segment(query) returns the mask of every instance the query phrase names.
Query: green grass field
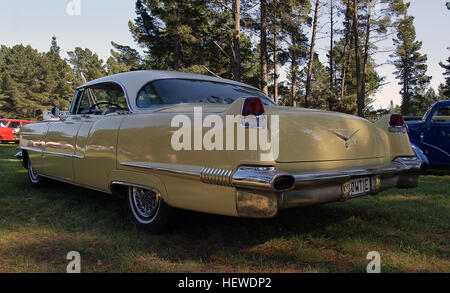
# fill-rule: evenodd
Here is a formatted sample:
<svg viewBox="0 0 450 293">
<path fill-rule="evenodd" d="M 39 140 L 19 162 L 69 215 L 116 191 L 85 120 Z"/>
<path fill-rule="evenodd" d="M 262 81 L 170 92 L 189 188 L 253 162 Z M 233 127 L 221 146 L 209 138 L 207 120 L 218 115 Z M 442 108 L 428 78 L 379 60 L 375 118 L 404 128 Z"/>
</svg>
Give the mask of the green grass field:
<svg viewBox="0 0 450 293">
<path fill-rule="evenodd" d="M 233 218 L 182 211 L 178 213 L 177 223 L 171 232 L 164 235 L 153 235 L 136 229 L 126 206 L 126 201 L 100 193 L 61 183 L 55 183 L 45 189 L 34 189 L 29 185 L 26 171 L 12 155 L 17 151 L 15 145 L 0 145 L 0 272 L 65 272 L 68 261 L 65 257 L 69 251 L 81 252 L 81 272 L 365 272 L 367 264 L 366 256 L 369 251 L 378 251 L 381 255 L 381 272 L 450 272 L 450 172 L 437 172 L 421 177 L 419 188 L 405 190 L 393 189 L 373 197 L 368 196 L 340 203 L 282 211 L 276 218 L 261 220 Z"/>
</svg>

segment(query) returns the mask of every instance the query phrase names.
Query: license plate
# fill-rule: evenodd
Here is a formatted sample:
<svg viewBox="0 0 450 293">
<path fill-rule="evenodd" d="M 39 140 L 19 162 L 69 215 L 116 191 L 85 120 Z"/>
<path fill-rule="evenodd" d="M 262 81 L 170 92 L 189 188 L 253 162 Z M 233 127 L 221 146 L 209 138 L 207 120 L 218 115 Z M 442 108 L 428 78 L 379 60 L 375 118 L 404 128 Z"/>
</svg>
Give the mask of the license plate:
<svg viewBox="0 0 450 293">
<path fill-rule="evenodd" d="M 350 197 L 359 195 L 367 193 L 371 191 L 371 182 L 370 177 L 361 177 L 363 178 L 359 178 L 351 179 L 349 183 L 350 183 L 350 193 L 349 195 Z"/>
</svg>

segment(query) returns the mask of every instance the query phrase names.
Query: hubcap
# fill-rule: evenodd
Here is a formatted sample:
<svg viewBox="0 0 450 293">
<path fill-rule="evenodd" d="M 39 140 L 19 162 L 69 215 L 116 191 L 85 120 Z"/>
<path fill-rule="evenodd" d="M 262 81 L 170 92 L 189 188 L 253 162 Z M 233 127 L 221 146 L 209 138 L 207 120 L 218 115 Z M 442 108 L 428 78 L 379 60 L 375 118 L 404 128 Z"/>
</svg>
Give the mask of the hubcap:
<svg viewBox="0 0 450 293">
<path fill-rule="evenodd" d="M 28 167 L 30 178 L 31 176 L 32 181 L 36 181 L 38 179 L 38 175 L 37 174 L 34 170 L 31 165 L 31 162 Z"/>
<path fill-rule="evenodd" d="M 135 187 L 132 187 L 132 197 L 135 208 L 139 215 L 145 218 L 150 218 L 156 213 L 159 202 L 159 193 L 153 190 L 149 190 Z"/>
</svg>

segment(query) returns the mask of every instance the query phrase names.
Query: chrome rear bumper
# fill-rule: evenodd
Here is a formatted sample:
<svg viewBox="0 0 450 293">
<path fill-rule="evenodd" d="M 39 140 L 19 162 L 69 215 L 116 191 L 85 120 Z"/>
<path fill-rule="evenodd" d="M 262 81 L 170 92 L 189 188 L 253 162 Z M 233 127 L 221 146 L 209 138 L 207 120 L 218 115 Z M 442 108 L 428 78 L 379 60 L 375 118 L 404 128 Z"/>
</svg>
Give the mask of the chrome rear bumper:
<svg viewBox="0 0 450 293">
<path fill-rule="evenodd" d="M 311 205 L 336 201 L 341 201 L 368 194 L 375 194 L 383 190 L 394 187 L 403 188 L 409 188 L 417 186 L 421 166 L 423 162 L 415 157 L 401 157 L 386 165 L 369 166 L 365 168 L 357 168 L 314 173 L 316 172 L 279 172 L 273 167 L 254 167 L 248 166 L 242 167 L 235 171 L 231 179 L 232 186 L 236 187 L 236 194 L 237 210 L 240 216 L 257 218 L 274 217 L 280 209 Z M 361 193 L 356 196 L 351 196 L 350 187 L 350 179 L 369 177 L 371 182 L 369 191 Z"/>
</svg>

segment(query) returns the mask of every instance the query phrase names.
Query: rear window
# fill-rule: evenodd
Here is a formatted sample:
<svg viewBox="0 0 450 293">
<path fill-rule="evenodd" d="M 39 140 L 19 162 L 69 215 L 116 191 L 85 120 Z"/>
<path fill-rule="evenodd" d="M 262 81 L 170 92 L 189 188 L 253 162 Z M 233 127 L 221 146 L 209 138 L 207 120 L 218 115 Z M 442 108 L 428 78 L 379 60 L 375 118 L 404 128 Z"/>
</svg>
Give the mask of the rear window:
<svg viewBox="0 0 450 293">
<path fill-rule="evenodd" d="M 215 82 L 211 81 L 179 79 L 164 79 L 151 82 L 144 86 L 139 92 L 137 98 L 136 103 L 139 108 L 147 108 L 160 105 L 186 103 L 204 103 L 231 104 L 237 99 L 243 97 L 259 97 L 265 105 L 275 105 L 263 92 L 252 88 L 238 85 Z"/>
<path fill-rule="evenodd" d="M 12 122 L 11 122 L 8 127 L 9 128 L 15 128 L 20 127 L 20 122 L 14 122 L 16 121 Z"/>
<path fill-rule="evenodd" d="M 450 106 L 444 106 L 446 107 L 439 108 L 435 113 L 432 118 L 432 121 L 435 122 L 439 122 L 450 123 Z"/>
<path fill-rule="evenodd" d="M 6 127 L 8 123 L 8 121 L 6 120 L 0 120 L 0 127 Z"/>
</svg>

